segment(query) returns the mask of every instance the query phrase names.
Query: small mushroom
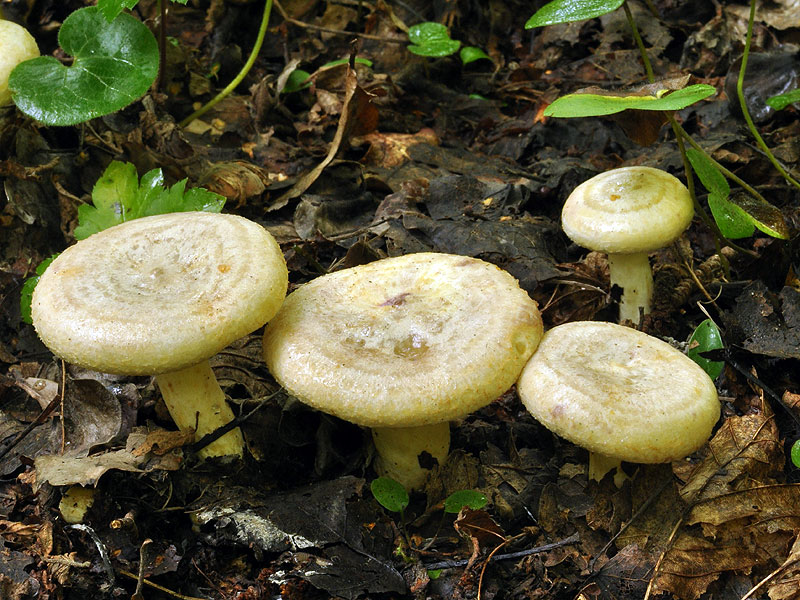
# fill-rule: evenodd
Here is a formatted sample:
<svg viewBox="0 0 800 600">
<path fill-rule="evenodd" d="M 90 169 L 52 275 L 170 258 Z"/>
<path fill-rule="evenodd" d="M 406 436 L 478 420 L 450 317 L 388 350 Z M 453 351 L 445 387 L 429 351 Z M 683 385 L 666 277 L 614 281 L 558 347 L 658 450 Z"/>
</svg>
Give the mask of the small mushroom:
<svg viewBox="0 0 800 600">
<path fill-rule="evenodd" d="M 687 188 L 675 177 L 664 171 L 650 167 L 632 166 L 611 170 L 595 176 L 576 187 L 567 199 L 562 210 L 562 228 L 568 237 L 585 248 L 607 253 L 611 283 L 623 289 L 619 318 L 621 323 L 627 319 L 637 324 L 640 320 L 640 308 L 646 315 L 650 310 L 653 282 L 648 253 L 668 245 L 678 238 L 691 222 L 694 214 L 693 202 Z"/>
<path fill-rule="evenodd" d="M 377 469 L 410 489 L 421 487 L 428 473 L 419 459 L 424 452 L 443 464 L 449 452 L 449 421 L 485 406 L 511 387 L 540 340 L 543 324 L 536 304 L 510 274 L 489 263 L 472 258 L 447 254 L 419 253 L 374 262 L 319 277 L 291 293 L 265 331 L 263 347 L 266 362 L 274 377 L 294 396 L 313 407 L 359 425 L 371 428 L 379 459 Z"/>
<path fill-rule="evenodd" d="M 32 299 L 32 318 L 39 337 L 54 353 L 69 362 L 98 371 L 128 375 L 154 375 L 171 415 L 180 430 L 195 429 L 196 440 L 233 420 L 233 414 L 207 360 L 235 340 L 259 328 L 276 313 L 287 291 L 288 274 L 281 250 L 271 235 L 262 226 L 238 216 L 199 212 L 186 212 L 147 217 L 126 222 L 95 234 L 67 249 L 52 262 L 37 284 Z M 234 429 L 202 449 L 200 457 L 243 455 L 243 442 L 240 430 Z"/>
<path fill-rule="evenodd" d="M 12 70 L 21 62 L 38 57 L 40 53 L 36 42 L 31 34 L 23 27 L 13 22 L 0 19 L 0 107 L 12 104 L 11 92 L 8 88 L 8 80 Z"/>
<path fill-rule="evenodd" d="M 708 439 L 721 412 L 715 386 L 706 373 L 688 357 L 665 342 L 634 329 L 615 324 L 586 321 L 559 325 L 546 332 L 536 352 L 523 370 L 517 385 L 519 396 L 533 417 L 554 433 L 590 451 L 589 477 L 598 480 L 622 461 L 638 463 L 662 463 L 680 459 L 700 448 Z"/>
</svg>

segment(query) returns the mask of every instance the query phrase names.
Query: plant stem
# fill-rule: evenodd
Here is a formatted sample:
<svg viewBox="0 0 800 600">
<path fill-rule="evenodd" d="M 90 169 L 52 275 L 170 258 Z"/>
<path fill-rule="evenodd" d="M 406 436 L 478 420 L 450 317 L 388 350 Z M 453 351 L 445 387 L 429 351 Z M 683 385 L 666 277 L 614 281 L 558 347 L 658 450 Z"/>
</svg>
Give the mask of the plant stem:
<svg viewBox="0 0 800 600">
<path fill-rule="evenodd" d="M 247 61 L 237 76 L 220 92 L 211 100 L 199 109 L 184 119 L 179 123 L 179 127 L 184 127 L 194 120 L 207 112 L 232 92 L 245 77 L 253 65 L 260 51 L 265 36 L 273 2 L 273 0 L 266 0 L 262 19 L 255 44 Z"/>
<path fill-rule="evenodd" d="M 639 49 L 647 75 L 648 81 L 652 83 L 655 79 L 652 67 L 642 39 L 640 35 L 631 11 L 628 5 L 627 0 L 622 4 L 635 41 Z"/>
<path fill-rule="evenodd" d="M 800 184 L 781 166 L 768 147 L 756 128 L 749 113 L 743 91 L 743 84 L 752 38 L 756 5 L 755 0 L 751 0 L 750 5 L 750 11 L 745 44 L 736 86 L 737 94 L 743 116 L 751 133 L 755 139 L 758 145 L 775 168 L 784 178 L 788 182 L 798 188 L 800 188 Z"/>
</svg>

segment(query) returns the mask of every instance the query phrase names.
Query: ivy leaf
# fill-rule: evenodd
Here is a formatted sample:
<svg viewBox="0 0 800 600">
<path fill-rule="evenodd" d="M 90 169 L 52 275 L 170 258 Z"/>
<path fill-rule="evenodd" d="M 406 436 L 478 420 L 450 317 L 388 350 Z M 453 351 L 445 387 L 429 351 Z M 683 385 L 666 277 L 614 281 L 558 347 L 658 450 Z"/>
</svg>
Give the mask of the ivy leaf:
<svg viewBox="0 0 800 600">
<path fill-rule="evenodd" d="M 671 111 L 680 110 L 689 106 L 716 93 L 716 89 L 712 86 L 705 84 L 696 84 L 668 93 L 667 89 L 661 90 L 654 95 L 625 94 L 611 93 L 602 94 L 586 93 L 574 93 L 558 98 L 543 111 L 544 116 L 566 118 L 600 116 L 614 114 L 628 109 L 658 111 Z"/>
<path fill-rule="evenodd" d="M 392 512 L 401 512 L 409 505 L 409 497 L 408 493 L 400 483 L 388 477 L 379 477 L 371 482 L 370 489 L 373 496 L 383 507 Z"/>
<path fill-rule="evenodd" d="M 424 22 L 410 27 L 408 33 L 409 40 L 411 44 L 408 48 L 409 51 L 417 55 L 431 57 L 441 57 L 450 55 L 458 51 L 460 45 L 459 41 L 451 39 L 446 27 L 440 23 L 432 22 Z"/>
<path fill-rule="evenodd" d="M 591 19 L 614 11 L 623 4 L 625 0 L 553 0 L 539 9 L 525 24 L 526 29 L 569 22 Z"/>
<path fill-rule="evenodd" d="M 75 11 L 64 20 L 58 35 L 58 41 L 64 51 L 75 58 L 72 66 L 67 67 L 52 56 L 43 56 L 23 62 L 12 71 L 9 82 L 15 104 L 23 112 L 42 124 L 60 126 L 72 125 L 114 112 L 130 104 L 145 94 L 157 75 L 159 58 L 158 45 L 154 36 L 145 25 L 129 14 L 121 13 L 109 24 L 98 7 L 86 7 Z"/>
<path fill-rule="evenodd" d="M 724 362 L 718 361 L 713 361 L 700 356 L 701 353 L 713 350 L 722 349 L 724 345 L 720 331 L 714 322 L 710 319 L 706 319 L 698 325 L 690 338 L 686 355 L 699 365 L 709 376 L 713 381 L 717 378 L 724 368 Z"/>
<path fill-rule="evenodd" d="M 32 324 L 31 308 L 32 298 L 32 294 L 41 276 L 46 269 L 59 254 L 54 254 L 40 263 L 35 270 L 35 275 L 28 278 L 24 282 L 21 290 L 20 305 L 21 318 L 25 323 Z"/>
<path fill-rule="evenodd" d="M 87 204 L 79 207 L 78 212 L 79 225 L 74 232 L 76 239 L 81 240 L 97 232 L 126 221 L 151 215 L 190 211 L 221 212 L 226 198 L 202 188 L 193 188 L 186 190 L 187 179 L 182 180 L 169 188 L 165 188 L 162 169 L 154 169 L 145 174 L 139 181 L 134 164 L 113 161 L 107 168 L 92 190 L 92 205 Z"/>
</svg>

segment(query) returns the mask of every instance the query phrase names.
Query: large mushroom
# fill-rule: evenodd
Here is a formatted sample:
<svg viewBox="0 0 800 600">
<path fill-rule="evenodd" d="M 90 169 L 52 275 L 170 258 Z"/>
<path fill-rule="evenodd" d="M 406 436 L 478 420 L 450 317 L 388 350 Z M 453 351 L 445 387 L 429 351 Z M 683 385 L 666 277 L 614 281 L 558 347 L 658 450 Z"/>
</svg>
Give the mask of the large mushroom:
<svg viewBox="0 0 800 600">
<path fill-rule="evenodd" d="M 586 321 L 559 325 L 546 332 L 536 352 L 523 370 L 517 385 L 518 394 L 530 413 L 543 425 L 560 436 L 590 451 L 589 477 L 599 480 L 622 461 L 638 463 L 663 463 L 681 459 L 699 448 L 707 441 L 721 412 L 714 383 L 698 365 L 678 350 L 656 338 L 622 325 Z M 619 484 L 623 474 L 617 473 L 615 480 Z"/>
<path fill-rule="evenodd" d="M 567 236 L 581 246 L 608 254 L 609 271 L 611 283 L 623 289 L 619 319 L 640 323 L 640 310 L 645 314 L 650 312 L 653 283 L 648 254 L 668 245 L 678 238 L 691 222 L 694 214 L 693 202 L 687 189 L 680 180 L 665 171 L 649 167 L 631 166 L 611 170 L 595 176 L 576 187 L 567 199 L 562 210 L 562 227 Z"/>
<path fill-rule="evenodd" d="M 288 274 L 281 250 L 273 238 L 262 226 L 238 216 L 199 212 L 186 212 L 135 219 L 95 234 L 67 249 L 52 262 L 37 284 L 32 299 L 32 318 L 39 337 L 58 356 L 69 362 L 98 371 L 128 375 L 154 375 L 171 416 L 181 430 L 194 429 L 196 440 L 231 421 L 234 416 L 207 360 L 235 340 L 261 327 L 276 313 L 287 292 Z M 202 449 L 200 457 L 243 455 L 243 442 L 240 430 L 236 428 Z"/>
<path fill-rule="evenodd" d="M 379 459 L 378 470 L 411 489 L 420 487 L 429 473 L 418 460 L 424 452 L 443 464 L 449 452 L 449 422 L 489 403 L 511 387 L 542 336 L 542 321 L 536 304 L 510 274 L 489 263 L 472 258 L 447 254 L 420 253 L 381 260 L 318 277 L 290 294 L 265 331 L 263 346 L 266 363 L 276 379 L 294 396 L 313 407 L 359 425 L 371 428 Z"/>
</svg>

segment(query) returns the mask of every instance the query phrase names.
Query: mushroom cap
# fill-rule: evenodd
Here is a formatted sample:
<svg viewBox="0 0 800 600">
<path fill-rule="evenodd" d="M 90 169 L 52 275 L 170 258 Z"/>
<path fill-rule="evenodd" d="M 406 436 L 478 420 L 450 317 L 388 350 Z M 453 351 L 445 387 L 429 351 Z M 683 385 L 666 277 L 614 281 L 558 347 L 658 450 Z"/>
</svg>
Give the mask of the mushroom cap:
<svg viewBox="0 0 800 600">
<path fill-rule="evenodd" d="M 562 210 L 562 227 L 567 236 L 581 246 L 592 250 L 610 253 L 629 253 L 648 252 L 666 246 L 679 237 L 690 224 L 694 214 L 693 202 L 687 188 L 677 178 L 662 170 L 643 166 L 633 166 L 614 169 L 597 175 L 577 186 L 566 200 Z"/>
<path fill-rule="evenodd" d="M 661 463 L 679 459 L 695 451 L 707 441 L 721 412 L 714 383 L 699 366 L 682 353 L 663 341 L 633 329 L 611 323 L 575 322 L 554 327 L 545 334 L 537 351 L 523 370 L 517 385 L 519 396 L 531 414 L 553 432 L 588 450 L 610 457 L 636 463 Z"/>
<path fill-rule="evenodd" d="M 67 249 L 51 263 L 36 286 L 32 300 L 32 318 L 39 337 L 57 355 L 71 363 L 106 372 L 131 375 L 156 374 L 175 371 L 201 362 L 237 339 L 264 325 L 277 311 L 286 293 L 289 273 L 277 242 L 262 226 L 239 216 L 200 212 L 185 212 L 147 217 L 129 221 L 92 235 Z"/>
<path fill-rule="evenodd" d="M 320 410 L 361 425 L 371 427 L 407 427 L 437 423 L 465 415 L 491 402 L 511 387 L 541 338 L 543 327 L 537 305 L 510 274 L 491 264 L 478 259 L 448 254 L 420 253 L 385 259 L 322 276 L 293 291 L 265 331 L 263 347 L 266 362 L 274 377 L 295 397 Z"/>
<path fill-rule="evenodd" d="M 41 54 L 34 38 L 25 28 L 13 22 L 0 19 L 0 106 L 12 104 L 11 93 L 8 88 L 8 80 L 11 72 L 20 62 L 37 57 Z"/>
</svg>

